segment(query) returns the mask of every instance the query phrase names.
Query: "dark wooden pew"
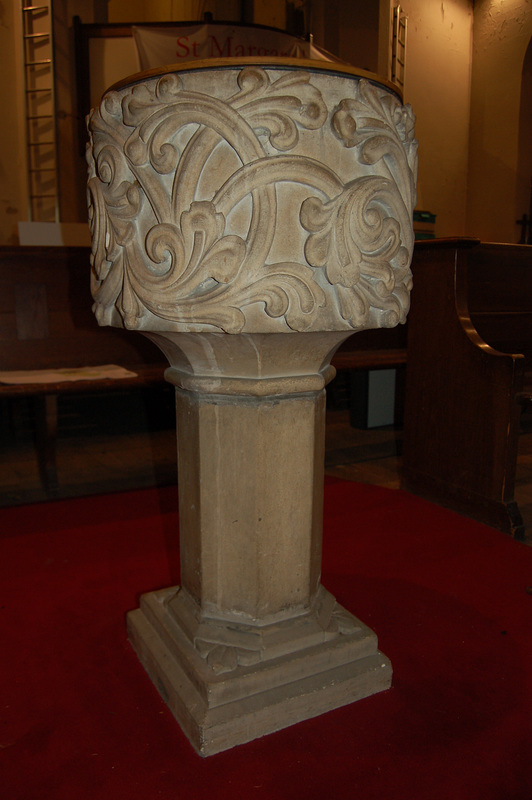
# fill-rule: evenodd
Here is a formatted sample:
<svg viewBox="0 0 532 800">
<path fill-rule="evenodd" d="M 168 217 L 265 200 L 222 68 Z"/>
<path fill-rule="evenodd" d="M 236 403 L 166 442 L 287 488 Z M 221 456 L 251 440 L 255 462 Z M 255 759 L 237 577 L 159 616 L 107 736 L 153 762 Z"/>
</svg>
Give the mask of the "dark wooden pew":
<svg viewBox="0 0 532 800">
<path fill-rule="evenodd" d="M 416 242 L 413 262 L 414 286 L 408 324 L 408 349 L 403 448 L 402 487 L 520 538 L 524 535 L 522 518 L 514 498 L 514 489 L 520 421 L 523 405 L 530 401 L 532 386 L 532 247 L 519 245 L 482 243 L 474 238 Z"/>
<path fill-rule="evenodd" d="M 395 370 L 395 377 L 387 378 L 395 384 L 393 417 L 396 425 L 402 425 L 404 394 L 405 370 L 407 355 L 407 325 L 400 325 L 391 329 L 377 329 L 358 332 L 352 335 L 339 349 L 333 358 L 332 363 L 339 374 L 328 387 L 328 396 L 333 406 L 338 400 L 341 407 L 349 407 L 350 424 L 357 428 L 367 428 L 370 422 L 372 403 L 375 399 L 370 388 L 370 373 L 376 370 Z"/>
<path fill-rule="evenodd" d="M 108 327 L 99 327 L 91 310 L 89 247 L 4 247 L 0 249 L 0 371 L 36 370 L 80 367 L 115 364 L 135 373 L 134 377 L 111 380 L 101 378 L 81 381 L 34 383 L 30 378 L 23 384 L 0 383 L 0 401 L 12 404 L 24 397 L 31 399 L 36 447 L 42 483 L 48 494 L 53 497 L 57 490 L 56 447 L 58 428 L 58 399 L 67 394 L 72 395 L 160 386 L 164 385 L 164 370 L 167 365 L 162 353 L 143 335 Z M 404 366 L 406 359 L 406 332 L 403 325 L 396 329 L 361 332 L 350 338 L 336 355 L 333 362 L 338 370 L 366 370 Z"/>
<path fill-rule="evenodd" d="M 23 397 L 31 398 L 34 415 L 35 437 L 40 472 L 44 488 L 51 497 L 57 492 L 57 476 L 55 455 L 58 418 L 58 398 L 64 394 L 83 394 L 163 384 L 165 364 L 163 355 L 147 338 L 114 328 L 100 328 L 91 311 L 89 247 L 0 247 L 0 371 L 39 370 L 116 364 L 134 372 L 135 376 L 114 380 L 105 378 L 60 382 L 12 384 L 0 383 L 0 400 L 12 404 Z"/>
</svg>

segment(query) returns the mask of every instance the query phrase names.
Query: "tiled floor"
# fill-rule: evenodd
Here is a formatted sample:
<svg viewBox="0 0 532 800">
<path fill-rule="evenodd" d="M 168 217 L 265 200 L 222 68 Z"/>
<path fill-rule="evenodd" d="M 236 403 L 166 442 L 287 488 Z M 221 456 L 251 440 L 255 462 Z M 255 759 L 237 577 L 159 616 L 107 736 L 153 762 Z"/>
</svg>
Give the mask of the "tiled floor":
<svg viewBox="0 0 532 800">
<path fill-rule="evenodd" d="M 152 433 L 141 433 L 114 435 L 94 434 L 59 438 L 57 458 L 59 485 L 58 498 L 174 483 L 177 479 L 174 430 L 163 430 Z M 394 488 L 400 487 L 401 449 L 402 432 L 391 427 L 369 430 L 361 430 L 349 426 L 349 412 L 342 410 L 328 410 L 327 417 L 325 468 L 327 475 Z M 21 444 L 2 445 L 0 451 L 0 506 L 42 501 L 46 496 L 41 485 L 35 453 L 31 440 L 27 440 Z M 529 416 L 525 421 L 520 441 L 516 488 L 516 495 L 532 544 L 532 420 Z"/>
</svg>

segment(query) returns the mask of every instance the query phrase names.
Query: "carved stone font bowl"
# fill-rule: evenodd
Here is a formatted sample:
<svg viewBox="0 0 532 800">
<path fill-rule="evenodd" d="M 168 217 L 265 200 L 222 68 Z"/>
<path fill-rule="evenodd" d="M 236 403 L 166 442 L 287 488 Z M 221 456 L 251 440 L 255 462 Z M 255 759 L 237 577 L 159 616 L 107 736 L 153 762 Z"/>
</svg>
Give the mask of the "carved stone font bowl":
<svg viewBox="0 0 532 800">
<path fill-rule="evenodd" d="M 405 321 L 411 280 L 409 266 L 413 247 L 412 214 L 415 201 L 416 149 L 413 114 L 391 87 L 334 64 L 276 59 L 252 64 L 237 60 L 194 63 L 160 74 L 136 76 L 106 93 L 99 108 L 91 114 L 88 193 L 93 240 L 93 290 L 99 323 L 141 330 L 238 332 L 347 331 L 392 326 Z"/>
</svg>

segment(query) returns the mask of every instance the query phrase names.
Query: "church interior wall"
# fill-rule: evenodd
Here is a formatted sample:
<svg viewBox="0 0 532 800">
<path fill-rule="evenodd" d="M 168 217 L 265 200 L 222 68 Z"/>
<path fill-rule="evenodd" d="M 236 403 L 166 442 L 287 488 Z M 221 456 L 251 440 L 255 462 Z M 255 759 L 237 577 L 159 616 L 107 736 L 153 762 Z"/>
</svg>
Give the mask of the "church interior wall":
<svg viewBox="0 0 532 800">
<path fill-rule="evenodd" d="M 495 241 L 517 241 L 518 230 L 515 225 L 518 190 L 516 178 L 519 155 L 519 109 L 521 101 L 521 74 L 524 57 L 532 32 L 532 3 L 507 0 L 436 0 L 405 0 L 400 4 L 408 18 L 407 58 L 404 97 L 413 107 L 417 117 L 416 131 L 420 146 L 418 208 L 437 214 L 437 236 L 472 235 Z M 85 221 L 85 165 L 78 145 L 74 82 L 72 18 L 77 13 L 83 22 L 134 21 L 195 17 L 199 6 L 215 12 L 215 18 L 234 17 L 240 4 L 234 0 L 200 3 L 195 0 L 161 0 L 155 3 L 141 0 L 56 0 L 57 125 L 60 143 L 61 219 L 66 222 Z M 0 62 L 3 73 L 3 120 L 0 129 L 0 244 L 17 244 L 17 221 L 28 219 L 24 138 L 20 9 L 17 0 L 4 2 L 0 38 Z M 372 4 L 358 0 L 316 0 L 312 4 L 312 24 L 315 41 L 356 66 L 374 71 L 388 67 L 383 50 L 383 29 L 388 30 L 392 0 Z M 254 21 L 280 27 L 285 26 L 287 4 L 282 0 L 254 0 Z"/>
<path fill-rule="evenodd" d="M 20 65 L 21 51 L 19 44 L 21 35 L 20 24 L 18 17 L 18 4 L 12 1 L 2 3 L 0 29 L 0 65 L 2 77 L 2 88 L 0 94 L 2 109 L 2 118 L 0 126 L 0 244 L 18 244 L 17 225 L 19 220 L 27 219 L 27 199 L 25 169 L 25 153 L 21 144 L 24 140 L 22 94 L 22 78 Z"/>
<path fill-rule="evenodd" d="M 532 35 L 532 3 L 528 0 L 476 0 L 473 34 L 471 118 L 469 155 L 467 233 L 485 240 L 500 241 L 517 241 L 516 217 L 529 209 L 528 205 L 516 210 L 515 201 L 521 181 L 530 189 L 530 172 L 524 175 L 518 174 L 519 154 L 519 123 L 521 104 L 522 74 L 525 57 Z M 532 104 L 530 95 L 527 103 Z"/>
<path fill-rule="evenodd" d="M 525 57 L 522 78 L 519 124 L 518 158 L 517 173 L 515 214 L 516 220 L 522 219 L 523 214 L 531 215 L 532 207 L 532 77 L 532 39 L 530 40 Z"/>
<path fill-rule="evenodd" d="M 419 142 L 418 209 L 436 213 L 436 235 L 441 236 L 457 236 L 465 234 L 470 93 L 471 47 L 473 12 L 471 0 L 456 0 L 444 2 L 424 2 L 420 0 L 402 0 L 401 5 L 408 18 L 407 37 L 407 55 L 405 77 L 405 101 L 411 104 L 416 115 L 416 137 Z"/>
</svg>

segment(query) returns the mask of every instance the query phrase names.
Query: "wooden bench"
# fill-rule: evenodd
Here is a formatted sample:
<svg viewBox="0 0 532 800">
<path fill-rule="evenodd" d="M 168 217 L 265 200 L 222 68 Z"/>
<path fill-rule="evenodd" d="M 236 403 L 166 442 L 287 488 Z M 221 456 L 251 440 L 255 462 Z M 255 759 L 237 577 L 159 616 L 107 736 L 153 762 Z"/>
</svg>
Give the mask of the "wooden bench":
<svg viewBox="0 0 532 800">
<path fill-rule="evenodd" d="M 155 345 L 143 336 L 112 328 L 99 328 L 91 310 L 89 247 L 4 247 L 0 250 L 0 371 L 39 370 L 93 366 L 115 364 L 126 368 L 136 375 L 117 380 L 105 378 L 59 382 L 12 384 L 0 383 L 0 397 L 10 404 L 23 397 L 31 398 L 34 415 L 36 449 L 42 482 L 49 496 L 57 493 L 56 446 L 58 415 L 58 397 L 65 394 L 99 392 L 164 384 L 165 359 Z"/>
<path fill-rule="evenodd" d="M 89 247 L 4 247 L 0 248 L 0 371 L 37 370 L 116 364 L 135 373 L 134 377 L 111 380 L 103 378 L 79 381 L 37 383 L 30 381 L 17 385 L 0 383 L 0 400 L 11 403 L 23 397 L 31 399 L 37 456 L 43 486 L 50 497 L 57 493 L 56 442 L 58 431 L 58 398 L 68 394 L 81 394 L 164 385 L 164 370 L 167 365 L 160 351 L 146 338 L 128 331 L 98 326 L 91 310 Z M 339 371 L 356 371 L 404 366 L 406 359 L 406 332 L 403 325 L 396 329 L 360 332 L 350 338 L 336 354 L 333 363 Z"/>
<path fill-rule="evenodd" d="M 414 286 L 408 324 L 408 353 L 404 423 L 402 484 L 404 488 L 520 538 L 524 535 L 523 520 L 514 498 L 514 492 L 520 420 L 524 404 L 530 401 L 532 386 L 532 248 L 520 245 L 482 243 L 476 239 L 449 239 L 416 243 L 413 262 Z"/>
<path fill-rule="evenodd" d="M 384 389 L 391 394 L 390 400 L 394 400 L 394 406 L 385 412 L 384 416 L 392 416 L 396 425 L 402 425 L 404 394 L 405 368 L 407 357 L 407 325 L 400 325 L 391 329 L 378 329 L 358 332 L 352 335 L 339 349 L 333 358 L 332 363 L 340 375 L 329 385 L 328 393 L 333 403 L 343 390 L 347 396 L 344 400 L 349 408 L 350 422 L 353 427 L 366 428 L 373 424 L 383 424 L 375 421 L 375 414 L 371 412 L 371 403 L 376 401 L 372 394 L 370 373 L 377 370 L 395 370 L 395 375 L 387 375 Z M 379 386 L 373 393 L 377 392 L 377 397 L 383 389 Z M 372 416 L 374 423 L 369 423 Z"/>
</svg>

